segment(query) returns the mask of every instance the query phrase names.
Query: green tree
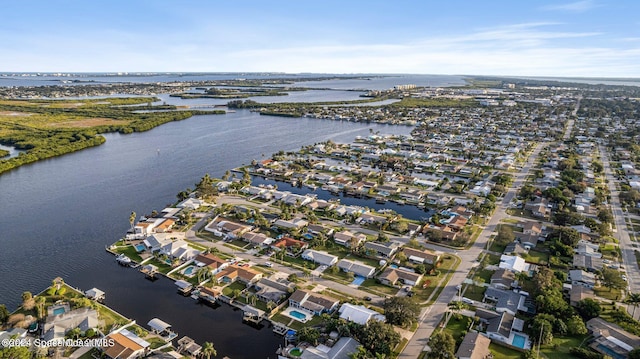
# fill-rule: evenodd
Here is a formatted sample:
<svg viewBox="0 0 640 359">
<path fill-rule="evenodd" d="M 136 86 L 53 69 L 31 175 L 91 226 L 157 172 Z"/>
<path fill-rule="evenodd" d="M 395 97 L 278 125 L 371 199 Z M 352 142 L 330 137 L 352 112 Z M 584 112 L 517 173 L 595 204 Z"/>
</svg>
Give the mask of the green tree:
<svg viewBox="0 0 640 359">
<path fill-rule="evenodd" d="M 631 359 L 640 359 L 640 348 L 638 348 L 631 350 L 628 354 L 628 358 Z"/>
<path fill-rule="evenodd" d="M 609 288 L 610 292 L 613 289 L 622 289 L 626 287 L 626 281 L 621 277 L 621 273 L 618 271 L 610 268 L 604 267 L 601 271 L 601 281 L 603 286 Z"/>
<path fill-rule="evenodd" d="M 498 244 L 503 246 L 507 245 L 515 240 L 515 236 L 513 230 L 511 226 L 502 224 L 499 229 L 497 234 L 494 240 Z"/>
<path fill-rule="evenodd" d="M 297 332 L 298 341 L 303 342 L 307 342 L 314 346 L 318 344 L 318 340 L 320 337 L 320 333 L 318 329 L 311 327 L 305 327 L 301 329 Z"/>
<path fill-rule="evenodd" d="M 212 342 L 204 342 L 201 351 L 202 355 L 208 359 L 212 356 L 217 356 L 217 352 Z"/>
<path fill-rule="evenodd" d="M 0 359 L 31 359 L 32 354 L 28 347 L 23 346 L 19 346 L 3 347 L 0 346 Z"/>
<path fill-rule="evenodd" d="M 431 350 L 426 357 L 429 359 L 451 359 L 455 358 L 455 340 L 451 334 L 447 332 L 442 331 L 438 331 L 432 335 L 430 339 L 428 344 Z"/>
<path fill-rule="evenodd" d="M 388 323 L 404 327 L 410 326 L 417 318 L 420 312 L 420 306 L 410 297 L 398 297 L 394 296 L 386 299 L 383 303 L 384 314 Z"/>
<path fill-rule="evenodd" d="M 137 215 L 136 212 L 132 211 L 130 215 L 129 220 L 131 228 L 132 233 L 134 229 L 134 225 L 136 220 Z"/>
<path fill-rule="evenodd" d="M 394 329 L 392 325 L 375 320 L 371 320 L 363 327 L 359 331 L 356 336 L 357 340 L 371 353 L 375 353 L 390 354 L 395 347 L 400 343 L 401 337 Z"/>
<path fill-rule="evenodd" d="M 587 333 L 587 329 L 583 320 L 579 315 L 574 315 L 570 317 L 569 317 L 566 322 L 567 330 L 568 334 L 573 335 L 583 335 Z"/>
<path fill-rule="evenodd" d="M 4 324 L 7 320 L 10 314 L 5 304 L 0 304 L 0 324 Z"/>
<path fill-rule="evenodd" d="M 640 293 L 630 293 L 626 300 L 627 303 L 630 304 L 634 307 L 632 317 L 636 318 L 635 317 L 635 312 L 638 306 L 639 304 L 640 306 Z"/>
<path fill-rule="evenodd" d="M 26 310 L 32 310 L 35 306 L 35 301 L 31 292 L 27 291 L 24 291 L 22 295 L 22 308 Z"/>
<path fill-rule="evenodd" d="M 532 331 L 534 342 L 544 345 L 551 343 L 553 339 L 553 325 L 548 319 L 541 315 L 537 315 L 533 320 L 531 328 L 532 328 Z"/>
</svg>

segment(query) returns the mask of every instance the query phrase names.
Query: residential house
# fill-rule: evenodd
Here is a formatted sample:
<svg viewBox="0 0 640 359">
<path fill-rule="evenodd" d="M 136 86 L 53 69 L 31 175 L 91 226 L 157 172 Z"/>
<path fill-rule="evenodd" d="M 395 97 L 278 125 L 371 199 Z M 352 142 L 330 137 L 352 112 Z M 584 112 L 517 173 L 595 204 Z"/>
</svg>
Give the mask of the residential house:
<svg viewBox="0 0 640 359">
<path fill-rule="evenodd" d="M 494 358 L 489 348 L 491 341 L 489 338 L 477 332 L 472 331 L 466 334 L 455 355 L 457 359 L 487 359 Z"/>
<path fill-rule="evenodd" d="M 433 264 L 437 263 L 440 258 L 440 254 L 427 249 L 420 250 L 407 247 L 404 247 L 402 250 L 405 255 L 409 261 L 420 264 L 424 263 L 429 264 Z"/>
<path fill-rule="evenodd" d="M 271 301 L 275 303 L 280 303 L 285 298 L 288 293 L 293 291 L 295 287 L 295 284 L 283 278 L 262 278 L 253 285 L 256 290 L 256 297 L 260 300 L 267 302 Z"/>
<path fill-rule="evenodd" d="M 150 343 L 140 338 L 135 334 L 125 329 L 123 329 L 118 332 L 110 333 L 105 339 L 109 340 L 109 345 L 101 347 L 102 352 L 109 358 L 114 359 L 131 359 L 143 357 L 147 354 L 147 350 L 150 346 Z"/>
<path fill-rule="evenodd" d="M 178 208 L 185 208 L 193 210 L 197 209 L 203 205 L 203 201 L 200 200 L 196 198 L 187 198 L 175 206 Z"/>
<path fill-rule="evenodd" d="M 217 217 L 204 227 L 205 230 L 213 233 L 218 236 L 221 236 L 226 238 L 233 239 L 241 237 L 243 233 L 249 232 L 253 227 L 249 225 L 242 224 L 226 219 L 222 217 Z"/>
<path fill-rule="evenodd" d="M 158 251 L 165 245 L 171 242 L 172 240 L 170 237 L 164 234 L 154 234 L 149 236 L 144 239 L 143 243 L 150 252 L 154 252 Z"/>
<path fill-rule="evenodd" d="M 495 288 L 499 289 L 510 290 L 514 285 L 514 283 L 517 283 L 515 273 L 506 269 L 501 268 L 495 271 L 490 280 L 490 285 Z"/>
<path fill-rule="evenodd" d="M 383 224 L 387 222 L 387 218 L 383 216 L 370 213 L 364 213 L 359 217 L 358 221 L 365 224 L 372 224 L 379 225 Z"/>
<path fill-rule="evenodd" d="M 589 346 L 596 351 L 604 355 L 612 356 L 615 358 L 626 358 L 632 349 L 640 348 L 640 337 L 626 331 L 615 324 L 610 323 L 598 317 L 587 321 L 586 326 L 594 338 L 594 340 Z"/>
<path fill-rule="evenodd" d="M 262 278 L 262 273 L 254 270 L 248 267 L 243 267 L 235 265 L 229 265 L 229 266 L 221 270 L 217 273 L 215 275 L 216 280 L 220 282 L 227 283 L 232 283 L 236 281 L 243 283 L 248 287 L 250 286 Z"/>
<path fill-rule="evenodd" d="M 334 232 L 334 229 L 323 225 L 317 224 L 308 224 L 307 228 L 307 232 L 313 235 L 318 235 L 322 233 L 323 234 L 327 236 L 331 236 Z"/>
<path fill-rule="evenodd" d="M 525 209 L 531 211 L 533 216 L 541 218 L 548 218 L 551 212 L 549 205 L 548 200 L 544 198 L 539 197 L 533 201 L 525 204 Z"/>
<path fill-rule="evenodd" d="M 279 219 L 274 222 L 274 225 L 281 228 L 289 230 L 295 230 L 300 229 L 308 225 L 308 221 L 305 220 L 301 218 L 292 218 L 294 219 L 288 220 Z"/>
<path fill-rule="evenodd" d="M 276 240 L 262 233 L 256 232 L 247 232 L 243 234 L 242 234 L 241 238 L 245 241 L 261 247 L 270 245 Z"/>
<path fill-rule="evenodd" d="M 175 225 L 175 220 L 171 218 L 164 218 L 159 224 L 155 226 L 155 232 L 162 233 L 167 232 L 171 232 L 171 228 L 172 230 L 174 223 Z"/>
<path fill-rule="evenodd" d="M 340 301 L 336 299 L 313 292 L 297 289 L 289 298 L 289 306 L 291 307 L 305 310 L 316 315 L 333 312 L 337 307 Z"/>
<path fill-rule="evenodd" d="M 507 312 L 499 313 L 483 309 L 476 309 L 476 316 L 480 318 L 480 321 L 486 325 L 486 334 L 490 339 L 500 341 L 510 345 L 512 342 L 512 332 L 521 332 L 524 327 L 524 321 Z"/>
<path fill-rule="evenodd" d="M 334 242 L 340 245 L 350 248 L 354 247 L 358 247 L 362 242 L 366 241 L 367 237 L 361 233 L 357 233 L 355 234 L 349 231 L 344 231 L 342 232 L 338 232 L 334 234 Z"/>
<path fill-rule="evenodd" d="M 571 286 L 571 289 L 569 291 L 569 295 L 570 305 L 573 306 L 577 305 L 578 302 L 584 299 L 591 298 L 591 299 L 595 298 L 595 294 L 593 290 L 589 288 L 579 285 Z"/>
<path fill-rule="evenodd" d="M 216 274 L 229 265 L 229 262 L 226 261 L 214 255 L 214 254 L 209 253 L 207 254 L 201 254 L 197 255 L 194 259 L 194 264 L 199 267 L 207 266 L 213 274 Z"/>
<path fill-rule="evenodd" d="M 46 318 L 42 333 L 43 339 L 47 341 L 51 340 L 64 338 L 66 333 L 74 328 L 78 328 L 83 332 L 89 329 L 98 328 L 101 323 L 98 318 L 98 312 L 90 308 L 85 307 L 63 312 L 65 313 L 57 314 L 50 315 Z"/>
<path fill-rule="evenodd" d="M 513 272 L 518 273 L 525 272 L 526 274 L 529 270 L 530 266 L 523 258 L 516 256 L 502 255 L 500 259 L 499 268 L 505 269 Z"/>
<path fill-rule="evenodd" d="M 372 277 L 375 272 L 375 267 L 373 267 L 358 261 L 354 261 L 346 259 L 342 259 L 336 264 L 340 269 L 346 272 L 353 272 L 355 275 L 363 277 L 368 278 Z"/>
<path fill-rule="evenodd" d="M 414 286 L 418 284 L 421 279 L 422 279 L 423 275 L 401 268 L 396 268 L 388 267 L 377 277 L 379 281 L 383 284 L 391 286 L 395 286 L 398 281 L 405 285 Z"/>
<path fill-rule="evenodd" d="M 321 345 L 317 347 L 307 347 L 299 358 L 302 359 L 350 359 L 352 354 L 356 353 L 361 344 L 354 339 L 349 337 L 341 337 L 330 349 L 325 345 Z"/>
<path fill-rule="evenodd" d="M 159 254 L 167 256 L 174 259 L 179 259 L 185 261 L 193 259 L 201 252 L 194 248 L 190 247 L 188 242 L 181 240 L 175 240 L 177 241 L 172 241 L 162 246 L 159 251 Z"/>
<path fill-rule="evenodd" d="M 386 320 L 385 316 L 376 311 L 367 308 L 361 305 L 355 305 L 348 303 L 343 303 L 339 310 L 341 320 L 342 319 L 362 325 L 366 325 L 371 319 L 377 320 L 383 322 Z"/>
<path fill-rule="evenodd" d="M 577 254 L 593 257 L 597 258 L 601 258 L 602 257 L 602 253 L 598 251 L 599 247 L 597 244 L 584 240 L 580 240 L 577 245 L 574 252 Z"/>
<path fill-rule="evenodd" d="M 272 248 L 279 250 L 286 250 L 288 253 L 293 254 L 308 248 L 308 243 L 288 237 L 283 237 L 273 244 Z"/>
<path fill-rule="evenodd" d="M 321 265 L 330 266 L 335 265 L 338 261 L 338 257 L 323 251 L 319 251 L 311 249 L 307 249 L 302 253 L 301 258 Z"/>
<path fill-rule="evenodd" d="M 367 252 L 375 253 L 376 256 L 383 258 L 391 258 L 395 254 L 399 247 L 399 243 L 391 241 L 381 243 L 377 242 L 370 241 L 372 242 L 365 242 L 364 247 Z"/>
<path fill-rule="evenodd" d="M 583 271 L 584 270 L 570 270 L 568 279 L 573 286 L 579 285 L 590 289 L 594 288 L 596 284 L 596 279 L 595 274 Z"/>
<path fill-rule="evenodd" d="M 514 315 L 519 311 L 532 314 L 535 313 L 535 305 L 532 299 L 528 297 L 528 293 L 497 289 L 493 287 L 489 287 L 485 290 L 484 297 L 484 301 L 490 301 L 495 303 L 495 312 L 506 312 Z"/>
<path fill-rule="evenodd" d="M 579 269 L 583 269 L 589 272 L 597 272 L 601 270 L 604 266 L 602 258 L 580 254 L 574 254 L 573 259 L 573 266 Z"/>
</svg>

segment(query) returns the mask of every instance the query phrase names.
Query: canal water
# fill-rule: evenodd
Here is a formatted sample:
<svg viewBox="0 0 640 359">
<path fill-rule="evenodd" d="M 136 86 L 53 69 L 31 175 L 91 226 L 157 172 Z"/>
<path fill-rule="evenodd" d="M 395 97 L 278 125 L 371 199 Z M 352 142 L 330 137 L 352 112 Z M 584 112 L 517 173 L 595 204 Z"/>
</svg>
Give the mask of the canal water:
<svg viewBox="0 0 640 359">
<path fill-rule="evenodd" d="M 37 292 L 50 285 L 52 279 L 59 276 L 72 285 L 84 290 L 95 287 L 105 290 L 108 305 L 144 326 L 153 316 L 169 322 L 179 334 L 190 336 L 199 342 L 212 341 L 220 357 L 243 358 L 272 358 L 282 339 L 272 333 L 270 328 L 257 329 L 241 323 L 241 313 L 224 306 L 214 309 L 196 304 L 194 300 L 179 296 L 170 280 L 146 281 L 138 271 L 117 266 L 113 257 L 105 252 L 104 248 L 122 236 L 129 226 L 129 214 L 133 211 L 141 215 L 174 203 L 178 192 L 195 184 L 206 173 L 219 177 L 228 169 L 267 157 L 280 150 L 296 150 L 303 145 L 324 141 L 349 142 L 359 135 L 366 136 L 371 129 L 382 134 L 409 134 L 411 127 L 309 119 L 263 116 L 244 110 L 224 115 L 197 116 L 184 121 L 168 123 L 147 132 L 126 135 L 108 134 L 106 144 L 22 167 L 0 176 L 0 303 L 5 303 L 12 310 L 18 307 L 22 291 Z"/>
</svg>

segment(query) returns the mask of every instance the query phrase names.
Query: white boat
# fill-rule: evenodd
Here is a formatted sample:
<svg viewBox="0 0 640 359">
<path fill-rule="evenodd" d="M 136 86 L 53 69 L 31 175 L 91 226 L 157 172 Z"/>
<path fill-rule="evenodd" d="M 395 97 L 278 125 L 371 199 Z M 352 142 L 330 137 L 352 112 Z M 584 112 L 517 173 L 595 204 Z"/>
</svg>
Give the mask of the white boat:
<svg viewBox="0 0 640 359">
<path fill-rule="evenodd" d="M 121 254 L 116 257 L 116 260 L 119 264 L 124 265 L 130 265 L 132 261 L 130 258 L 123 254 Z"/>
</svg>

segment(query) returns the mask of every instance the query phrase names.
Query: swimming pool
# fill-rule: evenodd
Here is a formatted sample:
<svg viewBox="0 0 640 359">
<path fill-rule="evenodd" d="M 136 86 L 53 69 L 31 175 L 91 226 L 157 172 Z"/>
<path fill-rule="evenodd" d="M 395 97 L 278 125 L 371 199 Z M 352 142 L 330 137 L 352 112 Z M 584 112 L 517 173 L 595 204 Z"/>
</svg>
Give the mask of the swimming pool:
<svg viewBox="0 0 640 359">
<path fill-rule="evenodd" d="M 65 313 L 65 308 L 63 307 L 59 307 L 61 308 L 55 308 L 53 311 L 53 315 L 57 315 Z"/>
<path fill-rule="evenodd" d="M 183 274 L 187 276 L 192 276 L 194 273 L 195 266 L 190 266 L 185 269 L 184 268 Z"/>
<path fill-rule="evenodd" d="M 142 252 L 146 250 L 146 248 L 144 244 L 140 243 L 140 244 L 135 245 L 135 248 L 137 252 Z"/>
<path fill-rule="evenodd" d="M 525 347 L 526 342 L 527 338 L 524 336 L 518 334 L 514 334 L 514 339 L 513 337 L 512 345 L 517 347 L 520 348 L 524 349 Z"/>
<path fill-rule="evenodd" d="M 359 276 L 355 276 L 355 277 L 352 283 L 351 284 L 358 286 L 362 285 L 362 284 L 366 279 L 365 277 Z"/>
<path fill-rule="evenodd" d="M 289 315 L 299 320 L 300 321 L 306 321 L 307 317 L 307 315 L 296 310 L 291 310 L 289 313 Z"/>
</svg>

